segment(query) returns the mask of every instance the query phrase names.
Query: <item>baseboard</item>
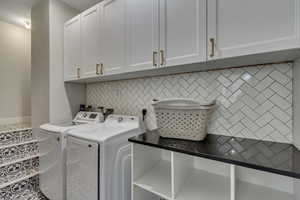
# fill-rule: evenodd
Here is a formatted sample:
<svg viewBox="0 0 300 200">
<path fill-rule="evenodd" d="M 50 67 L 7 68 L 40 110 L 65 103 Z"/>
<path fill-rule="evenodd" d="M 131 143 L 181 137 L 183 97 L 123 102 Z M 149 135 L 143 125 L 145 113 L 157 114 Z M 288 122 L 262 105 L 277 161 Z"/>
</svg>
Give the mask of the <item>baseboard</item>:
<svg viewBox="0 0 300 200">
<path fill-rule="evenodd" d="M 0 118 L 0 125 L 11 124 L 29 123 L 31 123 L 31 116 L 22 116 L 24 117 L 20 117 L 4 118 Z"/>
</svg>

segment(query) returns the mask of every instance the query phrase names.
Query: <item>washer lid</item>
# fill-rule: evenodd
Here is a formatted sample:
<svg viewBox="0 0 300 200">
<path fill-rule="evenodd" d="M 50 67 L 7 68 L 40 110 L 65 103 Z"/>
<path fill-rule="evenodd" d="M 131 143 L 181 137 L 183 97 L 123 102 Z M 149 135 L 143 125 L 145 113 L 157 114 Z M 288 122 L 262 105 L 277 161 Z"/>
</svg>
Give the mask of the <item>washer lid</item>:
<svg viewBox="0 0 300 200">
<path fill-rule="evenodd" d="M 71 122 L 65 122 L 67 123 L 51 124 L 49 123 L 41 125 L 40 128 L 41 129 L 46 131 L 55 132 L 61 133 L 73 128 L 77 125 Z"/>
<path fill-rule="evenodd" d="M 125 123 L 127 122 L 121 123 L 110 123 L 90 124 L 82 125 L 73 129 L 71 129 L 67 131 L 67 135 L 76 137 L 89 140 L 100 142 L 103 142 L 115 136 L 127 133 L 132 131 L 141 130 L 140 123 L 139 125 L 138 121 L 135 121 L 131 123 Z"/>
</svg>

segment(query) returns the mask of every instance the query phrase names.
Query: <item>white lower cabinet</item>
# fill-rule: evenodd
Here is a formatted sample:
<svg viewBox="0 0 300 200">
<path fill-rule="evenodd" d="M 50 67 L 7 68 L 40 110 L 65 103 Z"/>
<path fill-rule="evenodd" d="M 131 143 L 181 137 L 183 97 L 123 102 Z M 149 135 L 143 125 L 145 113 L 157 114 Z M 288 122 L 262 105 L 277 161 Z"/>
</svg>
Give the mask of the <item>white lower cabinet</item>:
<svg viewBox="0 0 300 200">
<path fill-rule="evenodd" d="M 132 161 L 132 177 L 133 181 L 132 192 L 132 200 L 158 200 L 162 199 L 171 200 L 253 200 L 293 200 L 293 178 L 275 174 L 237 166 L 217 161 L 212 160 L 169 151 L 137 144 L 132 144 L 132 150 L 133 154 Z"/>
<path fill-rule="evenodd" d="M 255 170 L 242 167 L 236 167 L 235 192 L 235 200 L 255 200 L 253 199 L 262 200 L 294 200 L 293 191 L 293 185 L 294 181 L 293 178 L 288 177 Z"/>
<path fill-rule="evenodd" d="M 166 199 L 172 199 L 172 187 L 171 164 L 171 152 L 153 148 L 151 148 L 139 145 L 134 145 L 133 152 L 133 183 L 134 187 L 139 187 L 143 189 L 151 192 Z M 133 200 L 141 200 L 144 198 L 138 199 Z M 133 194 L 133 198 L 137 195 Z M 147 194 L 144 196 L 148 196 Z M 148 198 L 145 199 L 148 200 Z"/>
<path fill-rule="evenodd" d="M 230 165 L 221 163 L 200 158 L 195 158 L 191 156 L 186 155 L 177 153 L 173 153 L 173 178 L 174 176 L 173 185 L 174 191 L 173 195 L 173 199 L 180 200 L 198 200 L 199 198 L 207 200 L 216 200 L 220 199 L 225 200 L 230 200 L 230 177 L 229 179 L 230 171 Z"/>
<path fill-rule="evenodd" d="M 160 197 L 151 192 L 147 192 L 149 191 L 143 189 L 143 188 L 136 186 L 133 189 L 133 198 L 131 199 L 137 199 L 135 200 L 139 199 L 156 200 L 160 200 Z"/>
</svg>

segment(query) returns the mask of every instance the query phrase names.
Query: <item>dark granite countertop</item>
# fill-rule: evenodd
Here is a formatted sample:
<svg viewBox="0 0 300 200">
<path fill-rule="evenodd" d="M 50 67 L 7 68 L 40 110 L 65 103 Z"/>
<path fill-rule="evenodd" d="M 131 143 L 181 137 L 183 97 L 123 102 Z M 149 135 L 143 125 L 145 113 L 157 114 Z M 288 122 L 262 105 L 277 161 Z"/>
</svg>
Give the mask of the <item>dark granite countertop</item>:
<svg viewBox="0 0 300 200">
<path fill-rule="evenodd" d="M 159 133 L 156 131 L 150 131 L 135 137 L 130 138 L 129 141 L 135 143 L 159 148 L 172 151 L 209 159 L 254 169 L 273 173 L 300 179 L 300 152 L 294 145 L 289 144 L 265 141 L 250 139 L 217 135 L 209 134 L 205 140 L 200 142 L 165 138 L 159 137 Z"/>
</svg>

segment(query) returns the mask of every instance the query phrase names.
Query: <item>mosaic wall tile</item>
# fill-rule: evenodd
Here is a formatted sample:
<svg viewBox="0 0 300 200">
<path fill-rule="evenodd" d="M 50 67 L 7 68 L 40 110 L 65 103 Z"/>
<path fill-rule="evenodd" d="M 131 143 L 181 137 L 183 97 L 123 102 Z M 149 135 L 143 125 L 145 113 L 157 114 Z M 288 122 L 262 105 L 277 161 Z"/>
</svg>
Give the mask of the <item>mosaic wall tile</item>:
<svg viewBox="0 0 300 200">
<path fill-rule="evenodd" d="M 217 100 L 217 110 L 214 114 L 209 126 L 209 132 L 215 134 L 241 137 L 289 143 L 292 143 L 292 112 L 293 66 L 291 62 L 284 64 L 265 65 L 206 72 L 191 73 L 127 80 L 88 84 L 87 87 L 87 103 L 96 106 L 114 107 L 116 113 L 135 115 L 141 115 L 141 111 L 144 107 L 148 109 L 148 115 L 146 121 L 147 129 L 156 129 L 155 115 L 151 106 L 152 99 L 181 98 L 191 98 L 197 100 Z"/>
</svg>

